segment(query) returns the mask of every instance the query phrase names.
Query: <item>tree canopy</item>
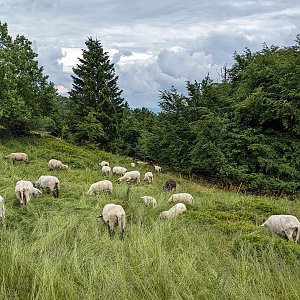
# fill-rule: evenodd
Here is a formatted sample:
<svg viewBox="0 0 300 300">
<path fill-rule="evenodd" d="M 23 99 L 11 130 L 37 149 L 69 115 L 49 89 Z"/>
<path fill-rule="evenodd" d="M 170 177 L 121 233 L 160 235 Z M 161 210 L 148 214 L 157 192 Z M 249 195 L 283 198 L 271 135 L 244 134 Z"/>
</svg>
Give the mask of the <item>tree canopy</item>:
<svg viewBox="0 0 300 300">
<path fill-rule="evenodd" d="M 24 133 L 40 124 L 43 117 L 50 116 L 57 107 L 56 91 L 53 83 L 48 82 L 48 77 L 43 75 L 43 68 L 38 66 L 37 58 L 37 54 L 33 52 L 30 41 L 21 35 L 17 35 L 14 40 L 8 33 L 8 28 L 6 23 L 0 23 L 0 114 L 0 124 L 12 133 Z"/>
<path fill-rule="evenodd" d="M 82 58 L 79 58 L 79 64 L 73 69 L 74 75 L 72 75 L 73 82 L 73 86 L 70 92 L 70 123 L 69 121 L 70 130 L 73 134 L 76 141 L 81 143 L 92 142 L 99 145 L 103 148 L 112 151 L 116 151 L 116 143 L 118 139 L 120 126 L 122 119 L 125 106 L 124 100 L 121 96 L 122 91 L 117 85 L 118 76 L 115 75 L 114 65 L 110 62 L 108 54 L 103 48 L 99 40 L 90 37 L 85 43 L 87 48 L 83 50 Z"/>
<path fill-rule="evenodd" d="M 106 150 L 144 159 L 167 165 L 177 170 L 196 173 L 257 188 L 270 189 L 291 193 L 300 192 L 300 35 L 296 36 L 295 45 L 288 47 L 268 46 L 264 44 L 260 51 L 254 52 L 247 48 L 242 54 L 235 53 L 233 67 L 225 68 L 222 82 L 215 82 L 208 76 L 199 81 L 186 82 L 186 93 L 177 92 L 176 86 L 160 92 L 159 106 L 163 110 L 156 115 L 147 108 L 131 109 L 121 96 L 122 90 L 118 88 L 114 65 L 110 61 L 99 40 L 90 37 L 85 41 L 86 46 L 72 76 L 73 86 L 67 99 L 57 95 L 54 86 L 43 73 L 43 68 L 38 67 L 37 54 L 33 52 L 30 41 L 19 35 L 14 39 L 8 34 L 7 23 L 0 23 L 0 124 L 13 133 L 27 132 L 31 129 L 46 129 L 53 133 L 70 139 L 77 143 L 94 144 Z"/>
</svg>

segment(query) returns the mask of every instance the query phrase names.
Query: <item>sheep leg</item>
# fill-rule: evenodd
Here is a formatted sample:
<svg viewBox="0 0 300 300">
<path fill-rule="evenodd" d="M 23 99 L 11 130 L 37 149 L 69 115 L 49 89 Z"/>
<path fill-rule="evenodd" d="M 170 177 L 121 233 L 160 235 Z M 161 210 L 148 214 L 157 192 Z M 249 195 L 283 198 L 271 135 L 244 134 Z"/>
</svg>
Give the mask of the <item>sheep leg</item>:
<svg viewBox="0 0 300 300">
<path fill-rule="evenodd" d="M 3 228 L 6 229 L 6 221 L 4 217 L 2 220 L 2 222 Z"/>
<path fill-rule="evenodd" d="M 118 219 L 119 230 L 121 234 L 121 238 L 123 241 L 124 237 L 124 233 L 125 221 L 125 216 L 123 215 L 121 216 L 119 216 Z"/>
<path fill-rule="evenodd" d="M 299 238 L 299 228 L 298 227 L 294 227 L 293 230 L 292 236 L 294 241 L 297 243 Z"/>
<path fill-rule="evenodd" d="M 286 236 L 287 236 L 288 240 L 290 241 L 294 241 L 294 228 L 290 228 L 288 229 L 287 229 L 284 231 Z"/>
<path fill-rule="evenodd" d="M 113 230 L 112 230 L 110 225 L 108 221 L 107 224 L 108 228 L 109 236 L 112 240 L 113 236 Z"/>
<path fill-rule="evenodd" d="M 58 198 L 59 194 L 58 193 L 58 189 L 56 188 L 53 190 L 53 194 L 55 198 Z"/>
<path fill-rule="evenodd" d="M 124 229 L 122 229 L 121 232 L 121 240 L 124 240 Z"/>
</svg>

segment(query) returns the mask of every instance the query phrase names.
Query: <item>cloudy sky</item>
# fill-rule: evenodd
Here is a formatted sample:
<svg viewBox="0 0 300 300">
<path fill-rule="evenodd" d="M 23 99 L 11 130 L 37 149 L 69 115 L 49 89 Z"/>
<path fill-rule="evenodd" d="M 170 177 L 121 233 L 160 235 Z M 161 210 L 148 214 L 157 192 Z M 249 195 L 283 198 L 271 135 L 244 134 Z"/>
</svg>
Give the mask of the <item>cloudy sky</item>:
<svg viewBox="0 0 300 300">
<path fill-rule="evenodd" d="M 260 50 L 263 43 L 285 46 L 293 45 L 297 34 L 300 33 L 300 0 L 257 0 L 253 1 L 243 0 L 148 0 L 84 0 L 0 0 L 0 21 L 7 22 L 10 35 L 22 34 L 33 42 L 33 48 L 39 54 L 38 58 L 40 65 L 44 66 L 45 73 L 55 84 L 59 92 L 65 95 L 72 86 L 71 73 L 88 37 L 99 38 L 105 50 L 109 53 L 119 79 L 118 84 L 123 91 L 123 96 L 131 107 L 158 107 L 159 90 L 169 90 L 173 84 L 179 91 L 185 92 L 185 81 L 201 80 L 208 74 L 217 81 L 223 65 L 231 66 L 234 51 L 240 53 L 247 47 L 254 51 Z"/>
</svg>

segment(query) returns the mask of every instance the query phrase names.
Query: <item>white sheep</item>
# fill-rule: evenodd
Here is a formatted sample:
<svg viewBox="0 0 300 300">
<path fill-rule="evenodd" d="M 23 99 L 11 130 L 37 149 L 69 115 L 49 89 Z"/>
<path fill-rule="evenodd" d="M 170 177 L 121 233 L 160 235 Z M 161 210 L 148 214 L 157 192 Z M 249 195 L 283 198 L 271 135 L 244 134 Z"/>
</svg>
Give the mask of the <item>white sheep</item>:
<svg viewBox="0 0 300 300">
<path fill-rule="evenodd" d="M 32 195 L 33 189 L 33 184 L 29 181 L 21 180 L 16 182 L 15 191 L 16 196 L 20 202 L 21 205 L 26 205 L 30 200 Z"/>
<path fill-rule="evenodd" d="M 102 169 L 102 173 L 106 176 L 110 176 L 111 174 L 111 168 L 108 166 L 103 166 Z"/>
<path fill-rule="evenodd" d="M 4 156 L 4 159 L 12 160 L 14 164 L 15 162 L 16 161 L 24 161 L 25 163 L 29 163 L 28 156 L 26 153 L 12 153 L 6 156 Z"/>
<path fill-rule="evenodd" d="M 151 172 L 146 172 L 144 176 L 144 180 L 148 182 L 149 184 L 153 182 L 153 173 Z"/>
<path fill-rule="evenodd" d="M 135 181 L 137 182 L 135 183 L 140 183 L 140 172 L 138 171 L 129 171 L 131 172 L 126 172 L 122 177 L 118 178 L 118 181 L 119 183 L 123 181 L 124 180 L 126 180 L 128 184 L 130 180 Z"/>
<path fill-rule="evenodd" d="M 131 162 L 130 166 L 131 164 L 131 167 L 135 168 L 133 167 L 135 167 L 135 163 Z"/>
<path fill-rule="evenodd" d="M 104 223 L 108 225 L 109 230 L 111 237 L 115 230 L 115 225 L 118 224 L 122 240 L 124 237 L 124 233 L 126 222 L 126 216 L 125 211 L 121 205 L 118 205 L 110 203 L 111 204 L 106 204 L 103 209 L 101 217 L 103 218 Z"/>
<path fill-rule="evenodd" d="M 54 197 L 58 198 L 59 195 L 60 183 L 59 179 L 57 177 L 48 175 L 42 175 L 44 176 L 40 176 L 38 180 L 35 184 L 36 187 L 41 188 L 48 190 L 49 190 L 53 193 Z"/>
<path fill-rule="evenodd" d="M 4 199 L 0 194 L 0 221 L 1 219 L 3 223 L 5 219 L 5 210 Z"/>
<path fill-rule="evenodd" d="M 288 240 L 298 242 L 300 234 L 300 223 L 298 219 L 294 216 L 290 215 L 271 215 L 261 226 L 267 227 L 277 234 L 288 238 Z"/>
<path fill-rule="evenodd" d="M 87 193 L 89 195 L 96 195 L 100 193 L 106 193 L 104 192 L 112 193 L 113 187 L 112 182 L 108 180 L 103 180 L 92 184 L 89 189 Z"/>
<path fill-rule="evenodd" d="M 68 165 L 64 164 L 59 160 L 55 159 L 51 159 L 50 161 L 49 159 L 48 165 L 50 170 L 59 169 L 68 169 Z"/>
<path fill-rule="evenodd" d="M 179 193 L 171 195 L 169 199 L 168 198 L 168 202 L 181 202 L 185 203 L 192 204 L 194 200 L 192 195 L 188 193 Z"/>
<path fill-rule="evenodd" d="M 161 212 L 159 216 L 159 218 L 164 219 L 169 219 L 174 217 L 182 213 L 187 210 L 185 204 L 181 203 L 178 203 L 169 209 L 169 210 Z"/>
<path fill-rule="evenodd" d="M 154 170 L 157 172 L 161 172 L 161 168 L 162 169 L 160 166 L 156 165 L 154 165 Z"/>
<path fill-rule="evenodd" d="M 33 187 L 31 193 L 33 197 L 37 197 L 40 193 L 41 194 L 43 193 L 37 188 Z"/>
<path fill-rule="evenodd" d="M 141 160 L 137 161 L 137 164 L 142 165 L 146 165 L 147 163 L 148 162 L 140 161 Z"/>
<path fill-rule="evenodd" d="M 119 166 L 114 166 L 112 170 L 113 174 L 120 175 L 124 176 L 123 175 L 127 172 L 127 169 L 123 167 Z"/>
<path fill-rule="evenodd" d="M 157 202 L 156 199 L 152 198 L 154 197 L 148 196 L 142 196 L 141 198 L 145 204 L 145 205 L 155 208 L 153 207 L 157 206 Z"/>
<path fill-rule="evenodd" d="M 109 166 L 109 162 L 105 161 L 101 161 L 99 164 L 101 167 L 105 166 Z"/>
</svg>

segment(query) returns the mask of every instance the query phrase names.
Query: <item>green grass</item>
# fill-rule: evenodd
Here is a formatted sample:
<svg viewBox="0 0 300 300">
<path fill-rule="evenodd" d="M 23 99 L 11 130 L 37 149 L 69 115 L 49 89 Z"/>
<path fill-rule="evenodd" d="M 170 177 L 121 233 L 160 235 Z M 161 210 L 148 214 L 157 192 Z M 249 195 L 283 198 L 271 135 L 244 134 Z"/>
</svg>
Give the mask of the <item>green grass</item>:
<svg viewBox="0 0 300 300">
<path fill-rule="evenodd" d="M 159 212 L 170 207 L 167 200 L 171 193 L 162 191 L 163 184 L 171 175 L 166 173 L 156 174 L 152 185 L 144 183 L 132 186 L 127 198 L 127 183 L 117 184 L 117 176 L 111 176 L 114 187 L 112 195 L 89 196 L 85 194 L 91 184 L 104 178 L 97 164 L 102 160 L 108 160 L 112 166 L 121 165 L 130 168 L 131 159 L 106 153 L 96 149 L 85 149 L 51 137 L 14 139 L 1 138 L 0 155 L 20 151 L 28 153 L 30 161 L 28 165 L 19 162 L 14 165 L 6 160 L 0 159 L 0 193 L 5 199 L 7 215 L 6 226 L 0 226 L 0 299 L 177 299 L 300 299 L 300 246 L 281 238 L 258 226 L 271 214 L 284 213 L 300 216 L 300 204 L 285 198 L 258 197 L 220 190 L 203 184 L 189 181 L 177 176 L 178 192 L 189 192 L 195 197 L 195 204 L 188 207 L 188 211 L 174 220 L 162 221 L 158 219 Z M 36 181 L 40 175 L 54 174 L 61 180 L 60 198 L 56 199 L 49 194 L 44 194 L 30 201 L 26 207 L 20 207 L 14 193 L 15 182 L 21 179 Z M 101 219 L 97 218 L 105 204 L 111 202 L 121 204 L 125 209 L 127 216 L 125 240 L 121 241 L 117 235 L 111 239 Z M 56 158 L 71 166 L 71 170 L 48 171 L 47 161 L 52 158 Z M 139 198 L 144 195 L 152 196 L 159 202 L 155 209 L 147 208 Z M 150 169 L 146 166 L 137 166 L 143 175 Z"/>
</svg>

